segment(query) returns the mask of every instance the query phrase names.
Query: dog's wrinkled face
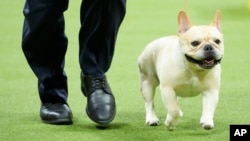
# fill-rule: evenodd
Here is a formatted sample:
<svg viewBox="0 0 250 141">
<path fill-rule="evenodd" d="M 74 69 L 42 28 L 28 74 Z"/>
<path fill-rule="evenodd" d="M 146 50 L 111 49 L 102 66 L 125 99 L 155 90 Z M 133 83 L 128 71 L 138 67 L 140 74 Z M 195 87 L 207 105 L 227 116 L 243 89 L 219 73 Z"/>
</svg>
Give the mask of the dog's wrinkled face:
<svg viewBox="0 0 250 141">
<path fill-rule="evenodd" d="M 189 63 L 194 64 L 200 68 L 205 69 L 210 69 L 212 68 L 220 62 L 223 56 L 224 52 L 223 36 L 221 32 L 220 23 L 220 13 L 221 12 L 217 11 L 215 17 L 215 18 L 211 25 L 205 26 L 192 26 L 192 25 L 187 16 L 185 12 L 180 12 L 178 17 L 179 27 L 179 32 L 180 42 L 181 48 L 185 57 Z"/>
</svg>

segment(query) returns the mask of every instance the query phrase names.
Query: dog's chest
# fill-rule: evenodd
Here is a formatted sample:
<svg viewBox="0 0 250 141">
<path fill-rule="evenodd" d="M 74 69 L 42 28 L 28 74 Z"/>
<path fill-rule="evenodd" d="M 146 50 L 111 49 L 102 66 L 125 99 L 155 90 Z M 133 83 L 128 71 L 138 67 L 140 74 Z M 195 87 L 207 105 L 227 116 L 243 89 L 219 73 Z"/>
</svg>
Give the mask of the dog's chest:
<svg viewBox="0 0 250 141">
<path fill-rule="evenodd" d="M 179 84 L 175 86 L 174 90 L 175 90 L 177 96 L 184 97 L 190 97 L 199 95 L 203 90 L 203 87 L 201 81 L 196 77 L 189 77 L 191 78 L 187 78 L 179 82 Z"/>
</svg>

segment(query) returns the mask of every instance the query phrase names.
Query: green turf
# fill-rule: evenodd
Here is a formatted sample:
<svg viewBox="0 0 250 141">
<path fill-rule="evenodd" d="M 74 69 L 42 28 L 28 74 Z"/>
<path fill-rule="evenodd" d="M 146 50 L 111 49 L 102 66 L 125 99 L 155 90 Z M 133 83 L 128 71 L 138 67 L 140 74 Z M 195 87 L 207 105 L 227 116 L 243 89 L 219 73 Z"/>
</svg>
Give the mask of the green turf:
<svg viewBox="0 0 250 141">
<path fill-rule="evenodd" d="M 216 9 L 220 9 L 223 15 L 222 22 L 222 27 L 225 39 L 225 56 L 222 62 L 222 83 L 219 103 L 215 115 L 215 129 L 208 131 L 203 130 L 199 125 L 199 120 L 201 113 L 201 96 L 190 98 L 181 99 L 180 104 L 184 113 L 184 117 L 179 120 L 179 123 L 175 131 L 171 132 L 165 128 L 164 123 L 166 113 L 160 98 L 159 91 L 156 96 L 155 105 L 156 111 L 161 121 L 161 125 L 157 127 L 150 127 L 145 125 L 145 120 L 144 103 L 139 91 L 139 82 L 136 61 L 138 56 L 146 44 L 155 39 L 167 35 L 177 33 L 177 12 L 184 7 L 184 1 L 174 1 L 158 0 L 154 1 L 136 0 L 128 0 L 127 5 L 127 14 L 120 30 L 117 42 L 116 53 L 110 70 L 107 75 L 111 86 L 116 97 L 117 105 L 117 115 L 110 127 L 105 130 L 97 129 L 92 121 L 88 119 L 85 110 L 86 100 L 82 95 L 80 91 L 80 87 L 78 57 L 78 46 L 79 12 L 80 0 L 70 1 L 69 10 L 65 13 L 66 19 L 66 32 L 69 38 L 69 46 L 66 58 L 66 71 L 68 75 L 69 85 L 69 96 L 68 100 L 74 115 L 74 124 L 71 126 L 53 126 L 40 123 L 39 113 L 40 103 L 37 92 L 37 87 L 36 78 L 28 66 L 22 53 L 21 47 L 22 25 L 23 20 L 22 11 L 24 0 L 3 0 L 0 6 L 0 119 L 0 141 L 25 141 L 29 140 L 42 141 L 46 140 L 53 141 L 75 141 L 79 140 L 92 141 L 150 141 L 154 140 L 159 141 L 229 141 L 229 124 L 250 124 L 250 96 L 249 92 L 250 66 L 249 44 L 250 24 L 250 12 L 246 8 L 246 0 L 233 1 L 223 0 L 213 0 L 207 1 L 189 0 L 185 8 L 194 24 L 209 24 L 212 20 Z"/>
</svg>

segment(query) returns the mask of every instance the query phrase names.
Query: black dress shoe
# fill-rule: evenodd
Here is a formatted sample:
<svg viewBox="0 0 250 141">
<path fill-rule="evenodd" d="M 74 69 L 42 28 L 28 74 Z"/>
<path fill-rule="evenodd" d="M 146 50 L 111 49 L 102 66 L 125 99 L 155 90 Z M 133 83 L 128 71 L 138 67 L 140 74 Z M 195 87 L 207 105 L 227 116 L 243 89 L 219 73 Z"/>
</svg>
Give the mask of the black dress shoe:
<svg viewBox="0 0 250 141">
<path fill-rule="evenodd" d="M 42 104 L 40 111 L 40 115 L 41 119 L 44 123 L 60 125 L 68 125 L 73 123 L 72 118 L 73 118 L 72 113 L 70 109 L 67 104 L 59 103 L 54 103 L 56 104 L 50 103 L 44 103 L 46 104 Z"/>
<path fill-rule="evenodd" d="M 116 113 L 116 109 L 115 100 L 111 90 L 107 81 L 105 75 L 95 76 L 86 76 L 81 73 L 81 89 L 83 93 L 87 98 L 87 103 L 86 112 L 90 119 L 102 126 L 108 125 L 114 118 Z"/>
</svg>

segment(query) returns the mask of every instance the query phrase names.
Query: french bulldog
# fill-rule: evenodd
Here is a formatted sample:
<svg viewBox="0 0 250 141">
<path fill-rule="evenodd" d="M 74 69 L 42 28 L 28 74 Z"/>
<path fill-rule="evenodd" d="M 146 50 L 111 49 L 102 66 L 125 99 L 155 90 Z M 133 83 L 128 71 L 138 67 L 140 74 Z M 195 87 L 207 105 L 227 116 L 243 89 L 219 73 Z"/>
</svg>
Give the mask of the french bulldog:
<svg viewBox="0 0 250 141">
<path fill-rule="evenodd" d="M 164 105 L 166 108 L 167 114 L 165 122 L 166 127 L 170 130 L 174 130 L 178 120 L 183 114 L 178 104 L 177 97 L 192 97 L 201 94 L 202 96 L 202 114 L 200 120 L 201 127 L 208 130 L 214 128 L 214 123 L 213 119 L 219 98 L 219 94 L 221 77 L 221 67 L 220 63 L 224 54 L 224 49 L 223 36 L 220 23 L 221 21 L 221 12 L 217 9 L 214 19 L 210 25 L 193 25 L 185 11 L 180 11 L 178 15 L 178 34 L 176 35 L 168 36 L 157 39 L 148 44 L 138 58 L 138 63 L 141 88 L 141 93 L 145 101 L 146 119 L 146 125 L 155 126 L 159 125 L 159 120 L 154 111 L 154 100 L 155 90 L 158 85 L 159 87 Z"/>
</svg>

